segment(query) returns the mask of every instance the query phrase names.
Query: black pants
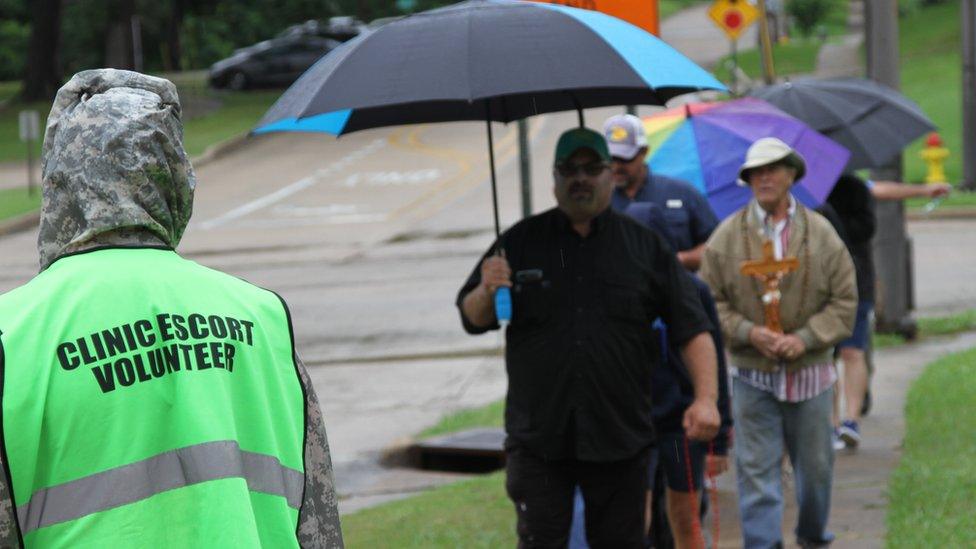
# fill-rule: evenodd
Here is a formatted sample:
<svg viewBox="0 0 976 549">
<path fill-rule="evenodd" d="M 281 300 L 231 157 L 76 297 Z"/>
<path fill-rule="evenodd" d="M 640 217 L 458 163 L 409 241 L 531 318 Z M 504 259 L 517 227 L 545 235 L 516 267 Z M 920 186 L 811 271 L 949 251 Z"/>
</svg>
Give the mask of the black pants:
<svg viewBox="0 0 976 549">
<path fill-rule="evenodd" d="M 588 462 L 573 460 L 548 461 L 536 456 L 519 446 L 508 449 L 507 460 L 507 491 L 515 506 L 517 517 L 517 530 L 520 548 L 565 548 L 568 542 L 573 510 L 574 487 L 580 485 L 585 505 L 585 523 L 588 543 L 592 549 L 609 548 L 617 549 L 642 548 L 644 544 L 643 526 L 647 480 L 648 453 L 646 449 L 629 459 L 611 462 Z"/>
</svg>

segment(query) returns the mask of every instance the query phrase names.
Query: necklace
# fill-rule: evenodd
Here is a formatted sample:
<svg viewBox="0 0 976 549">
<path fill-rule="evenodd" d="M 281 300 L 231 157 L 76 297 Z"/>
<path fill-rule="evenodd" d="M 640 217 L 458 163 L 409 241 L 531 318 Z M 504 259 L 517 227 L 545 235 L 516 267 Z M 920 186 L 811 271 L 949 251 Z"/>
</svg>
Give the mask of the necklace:
<svg viewBox="0 0 976 549">
<path fill-rule="evenodd" d="M 802 216 L 803 226 L 803 233 L 800 245 L 803 255 L 803 260 L 801 264 L 802 275 L 800 289 L 801 293 L 797 316 L 802 318 L 806 303 L 809 286 L 810 258 L 809 235 L 809 222 L 805 208 L 797 204 L 798 214 Z M 748 262 L 753 259 L 749 242 L 747 217 L 751 208 L 747 205 L 740 213 L 740 226 L 744 253 Z M 761 303 L 763 291 L 755 277 L 750 277 L 754 294 L 757 300 Z M 765 324 L 766 319 L 765 309 L 760 310 Z"/>
</svg>

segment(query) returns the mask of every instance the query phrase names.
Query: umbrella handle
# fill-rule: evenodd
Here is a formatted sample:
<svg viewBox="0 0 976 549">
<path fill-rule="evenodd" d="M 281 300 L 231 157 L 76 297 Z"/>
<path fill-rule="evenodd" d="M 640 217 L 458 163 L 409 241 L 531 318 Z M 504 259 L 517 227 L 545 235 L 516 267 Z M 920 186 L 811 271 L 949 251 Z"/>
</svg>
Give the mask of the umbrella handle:
<svg viewBox="0 0 976 549">
<path fill-rule="evenodd" d="M 507 326 L 512 317 L 512 305 L 510 289 L 504 285 L 496 289 L 494 298 L 496 318 L 499 324 L 503 327 Z"/>
</svg>

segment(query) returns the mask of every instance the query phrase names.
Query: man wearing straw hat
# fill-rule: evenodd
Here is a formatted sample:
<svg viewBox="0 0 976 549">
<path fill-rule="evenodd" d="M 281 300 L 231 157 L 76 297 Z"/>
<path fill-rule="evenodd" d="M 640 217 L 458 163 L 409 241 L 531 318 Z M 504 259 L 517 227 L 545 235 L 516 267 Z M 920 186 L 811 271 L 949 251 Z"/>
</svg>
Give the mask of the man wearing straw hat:
<svg viewBox="0 0 976 549">
<path fill-rule="evenodd" d="M 757 140 L 748 150 L 739 174 L 739 184 L 751 186 L 753 198 L 747 205 L 721 223 L 706 245 L 701 274 L 715 295 L 733 378 L 733 415 L 736 428 L 735 450 L 740 512 L 744 545 L 749 548 L 781 547 L 782 497 L 781 462 L 785 450 L 794 467 L 799 516 L 795 532 L 800 546 L 813 547 L 829 544 L 834 537 L 828 530 L 833 460 L 831 416 L 835 373 L 831 348 L 851 333 L 854 323 L 857 300 L 853 263 L 841 239 L 827 221 L 795 200 L 789 190 L 806 173 L 803 157 L 776 137 Z M 771 243 L 777 266 L 790 264 L 793 272 L 783 267 L 776 296 L 763 292 L 763 282 L 742 274 L 743 263 L 762 259 L 765 241 Z M 781 333 L 769 327 L 777 327 L 771 316 L 781 319 Z M 768 305 L 779 297 L 778 315 Z"/>
</svg>

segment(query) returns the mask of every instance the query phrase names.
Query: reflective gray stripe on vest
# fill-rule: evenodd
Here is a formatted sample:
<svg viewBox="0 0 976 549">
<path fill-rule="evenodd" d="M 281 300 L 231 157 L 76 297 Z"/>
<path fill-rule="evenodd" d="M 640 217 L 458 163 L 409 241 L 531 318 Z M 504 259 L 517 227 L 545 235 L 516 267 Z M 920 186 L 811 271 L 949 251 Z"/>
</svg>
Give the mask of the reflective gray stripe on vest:
<svg viewBox="0 0 976 549">
<path fill-rule="evenodd" d="M 217 441 L 190 446 L 170 451 L 127 465 L 40 490 L 16 510 L 23 534 L 45 527 L 142 500 L 166 491 L 208 481 L 227 478 L 244 478 L 250 491 L 285 497 L 290 508 L 300 509 L 304 486 L 304 476 L 302 472 L 282 465 L 278 459 L 269 455 L 243 451 L 235 441 Z"/>
</svg>

